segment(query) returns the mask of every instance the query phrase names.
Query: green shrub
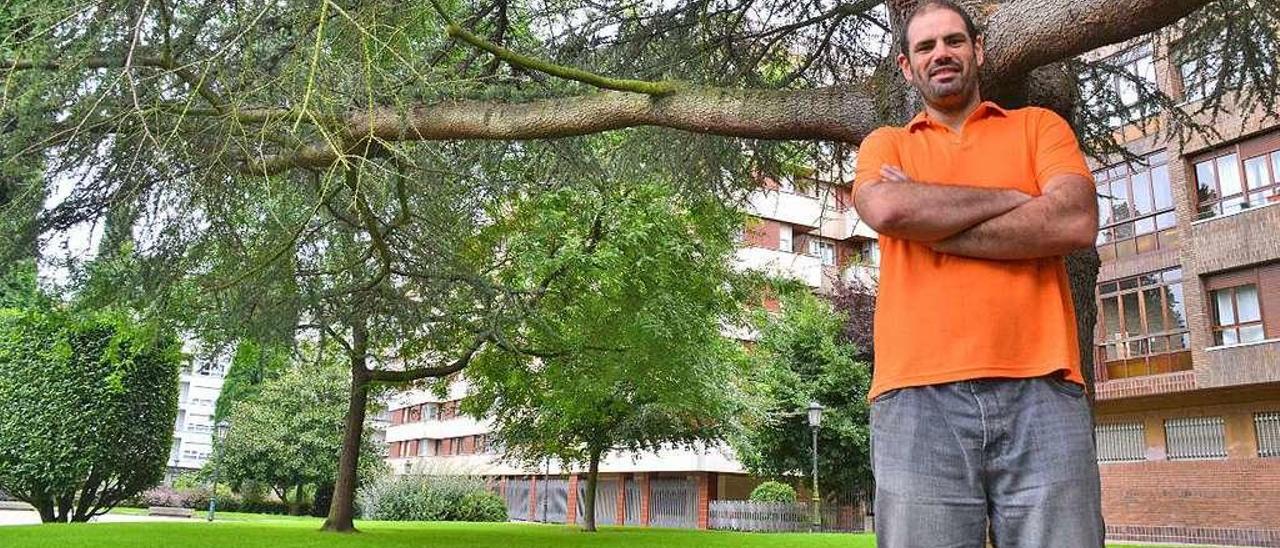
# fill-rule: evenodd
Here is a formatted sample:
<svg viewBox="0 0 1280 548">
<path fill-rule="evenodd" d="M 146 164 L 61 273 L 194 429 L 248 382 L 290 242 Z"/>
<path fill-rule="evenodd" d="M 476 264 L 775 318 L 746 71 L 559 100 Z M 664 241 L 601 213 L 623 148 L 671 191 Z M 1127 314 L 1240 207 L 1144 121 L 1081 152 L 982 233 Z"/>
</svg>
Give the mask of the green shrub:
<svg viewBox="0 0 1280 548">
<path fill-rule="evenodd" d="M 12 497 L 34 504 L 45 522 L 87 521 L 162 480 L 171 447 L 178 404 L 178 381 L 181 359 L 179 342 L 172 334 L 137 323 L 126 313 L 114 311 L 74 314 L 50 305 L 25 308 L 0 308 L 0 487 Z"/>
<path fill-rule="evenodd" d="M 458 521 L 479 522 L 503 522 L 508 520 L 508 514 L 504 499 L 493 492 L 487 491 L 474 492 L 463 497 L 459 504 L 458 515 Z"/>
<path fill-rule="evenodd" d="M 750 500 L 758 502 L 777 502 L 792 503 L 796 502 L 797 496 L 795 489 L 789 485 L 774 481 L 766 481 L 755 488 L 750 495 Z"/>
<path fill-rule="evenodd" d="M 402 521 L 504 521 L 506 517 L 505 503 L 500 498 L 488 491 L 482 479 L 472 476 L 450 475 L 412 475 L 386 477 L 362 487 L 357 496 L 362 518 L 377 520 Z"/>
</svg>

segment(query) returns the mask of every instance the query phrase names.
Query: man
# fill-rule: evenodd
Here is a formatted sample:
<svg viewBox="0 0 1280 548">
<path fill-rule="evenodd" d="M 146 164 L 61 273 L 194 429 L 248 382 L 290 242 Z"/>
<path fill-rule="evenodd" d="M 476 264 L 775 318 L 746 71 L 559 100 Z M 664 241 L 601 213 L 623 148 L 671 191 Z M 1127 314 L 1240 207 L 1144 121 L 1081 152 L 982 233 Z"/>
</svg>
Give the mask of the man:
<svg viewBox="0 0 1280 548">
<path fill-rule="evenodd" d="M 903 128 L 879 128 L 860 146 L 853 201 L 862 219 L 881 234 L 881 274 L 875 325 L 876 368 L 872 388 L 872 461 L 877 483 L 875 504 L 880 547 L 981 547 L 989 530 L 997 547 L 1102 547 L 1104 534 L 1091 417 L 1081 375 L 1072 300 L 1062 255 L 1094 244 L 1097 227 L 1095 187 L 1070 127 L 1059 116 L 1040 108 L 1008 110 L 980 99 L 978 71 L 984 61 L 983 41 L 966 12 L 949 1 L 926 1 L 908 18 L 898 60 L 904 77 L 922 96 L 927 108 Z"/>
</svg>

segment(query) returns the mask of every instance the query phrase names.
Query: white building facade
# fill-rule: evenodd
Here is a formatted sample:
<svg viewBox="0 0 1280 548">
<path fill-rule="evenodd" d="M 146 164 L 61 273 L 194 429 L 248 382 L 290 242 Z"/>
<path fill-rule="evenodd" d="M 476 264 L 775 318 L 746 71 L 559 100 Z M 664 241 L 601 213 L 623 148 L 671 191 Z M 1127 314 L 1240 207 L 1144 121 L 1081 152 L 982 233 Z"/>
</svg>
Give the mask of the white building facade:
<svg viewBox="0 0 1280 548">
<path fill-rule="evenodd" d="M 170 483 L 177 475 L 201 469 L 213 455 L 214 410 L 224 383 L 225 368 L 222 364 L 193 362 L 185 367 L 180 375 L 179 408 L 174 427 L 174 435 L 167 465 L 166 483 Z"/>
</svg>

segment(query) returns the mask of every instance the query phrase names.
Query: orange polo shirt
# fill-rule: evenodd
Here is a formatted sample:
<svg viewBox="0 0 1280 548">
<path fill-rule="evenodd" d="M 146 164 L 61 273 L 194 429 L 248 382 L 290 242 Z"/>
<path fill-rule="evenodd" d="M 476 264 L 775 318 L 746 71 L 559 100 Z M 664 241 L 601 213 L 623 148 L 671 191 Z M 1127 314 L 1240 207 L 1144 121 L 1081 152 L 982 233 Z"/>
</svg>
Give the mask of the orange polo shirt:
<svg viewBox="0 0 1280 548">
<path fill-rule="evenodd" d="M 882 235 L 879 289 L 874 327 L 875 371 L 869 398 L 897 388 L 929 385 L 983 378 L 1027 378 L 1063 371 L 1069 379 L 1082 383 L 1074 311 L 1064 261 L 1059 257 L 1025 260 L 990 260 L 938 253 L 922 243 Z M 881 165 L 895 165 L 915 180 L 932 184 L 1016 189 L 1037 197 L 1050 177 L 1068 172 L 1092 179 L 1071 128 L 1061 117 L 1043 108 L 1004 109 L 984 101 L 966 121 L 960 134 L 920 113 L 906 127 L 882 127 L 866 137 L 859 148 L 854 189 L 878 177 Z"/>
</svg>

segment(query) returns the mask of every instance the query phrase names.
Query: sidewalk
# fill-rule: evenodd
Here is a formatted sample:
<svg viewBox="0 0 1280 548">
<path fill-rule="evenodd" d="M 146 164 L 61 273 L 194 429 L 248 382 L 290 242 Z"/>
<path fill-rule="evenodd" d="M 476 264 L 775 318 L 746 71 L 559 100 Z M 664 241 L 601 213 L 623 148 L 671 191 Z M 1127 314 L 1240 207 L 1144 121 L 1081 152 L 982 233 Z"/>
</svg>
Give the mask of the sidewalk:
<svg viewBox="0 0 1280 548">
<path fill-rule="evenodd" d="M 95 518 L 90 522 L 99 523 L 128 522 L 152 522 L 161 521 L 198 523 L 202 521 L 194 518 L 175 518 L 119 514 L 109 513 Z M 33 525 L 41 523 L 37 512 L 33 510 L 0 510 L 0 526 L 21 525 Z"/>
</svg>

